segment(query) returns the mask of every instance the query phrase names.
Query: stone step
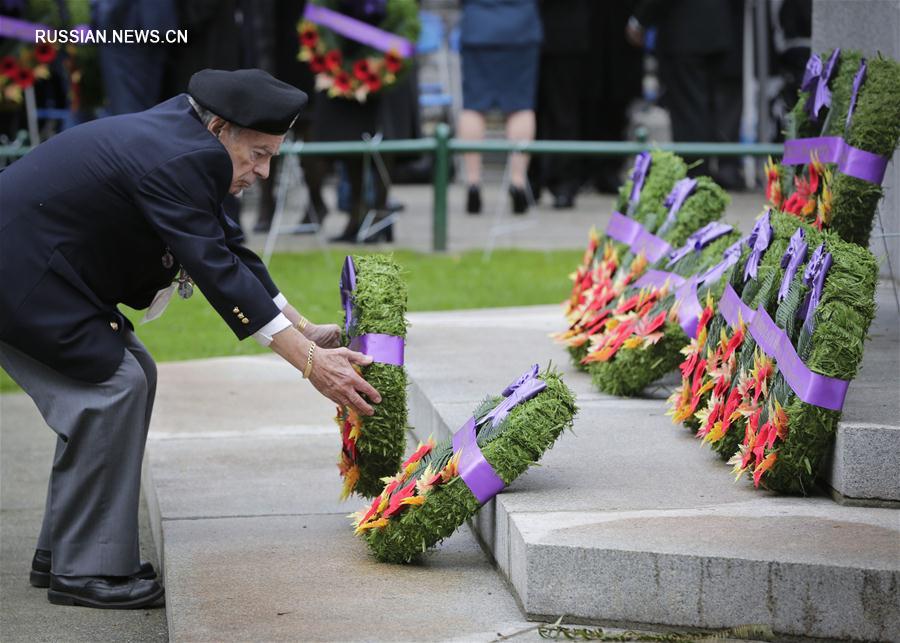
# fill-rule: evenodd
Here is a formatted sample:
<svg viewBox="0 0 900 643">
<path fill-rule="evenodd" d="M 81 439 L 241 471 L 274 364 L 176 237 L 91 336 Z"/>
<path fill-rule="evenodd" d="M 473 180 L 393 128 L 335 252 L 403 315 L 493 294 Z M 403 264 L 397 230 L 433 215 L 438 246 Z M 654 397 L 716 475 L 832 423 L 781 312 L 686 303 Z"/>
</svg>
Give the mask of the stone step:
<svg viewBox="0 0 900 643">
<path fill-rule="evenodd" d="M 353 532 L 347 515 L 363 507 L 360 499 L 339 503 L 340 483 L 336 465 L 340 443 L 332 404 L 317 394 L 292 368 L 274 356 L 229 358 L 161 364 L 157 406 L 148 442 L 144 486 L 163 566 L 166 587 L 169 636 L 172 641 L 240 641 L 487 640 L 530 627 L 505 584 L 469 529 L 465 528 L 443 543 L 439 555 L 427 557 L 421 565 L 401 566 L 377 563 Z"/>
<path fill-rule="evenodd" d="M 410 377 L 410 420 L 419 436 L 445 437 L 462 425 L 485 394 L 500 389 L 533 362 L 554 362 L 564 373 L 581 409 L 572 435 L 565 435 L 540 463 L 482 510 L 474 525 L 530 618 L 565 614 L 581 620 L 714 628 L 760 622 L 789 635 L 860 639 L 891 639 L 900 629 L 900 514 L 893 508 L 841 506 L 827 496 L 796 498 L 758 492 L 747 482 L 734 483 L 726 465 L 663 415 L 664 401 L 676 380 L 661 383 L 638 399 L 617 399 L 594 392 L 588 376 L 573 369 L 564 350 L 552 344 L 546 336 L 563 324 L 559 307 L 527 308 L 412 314 L 407 354 Z M 881 387 L 897 386 L 889 377 Z"/>
</svg>

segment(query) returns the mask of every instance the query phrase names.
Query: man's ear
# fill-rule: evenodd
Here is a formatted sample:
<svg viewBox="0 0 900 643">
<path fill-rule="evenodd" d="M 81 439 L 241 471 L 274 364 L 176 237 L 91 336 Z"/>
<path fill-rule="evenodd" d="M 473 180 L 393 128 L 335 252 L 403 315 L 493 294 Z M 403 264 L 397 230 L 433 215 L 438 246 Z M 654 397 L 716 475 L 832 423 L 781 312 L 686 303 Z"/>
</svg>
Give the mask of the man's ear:
<svg viewBox="0 0 900 643">
<path fill-rule="evenodd" d="M 220 117 L 216 116 L 211 119 L 208 126 L 208 130 L 215 135 L 218 140 L 221 136 L 223 129 L 228 122 Z"/>
</svg>

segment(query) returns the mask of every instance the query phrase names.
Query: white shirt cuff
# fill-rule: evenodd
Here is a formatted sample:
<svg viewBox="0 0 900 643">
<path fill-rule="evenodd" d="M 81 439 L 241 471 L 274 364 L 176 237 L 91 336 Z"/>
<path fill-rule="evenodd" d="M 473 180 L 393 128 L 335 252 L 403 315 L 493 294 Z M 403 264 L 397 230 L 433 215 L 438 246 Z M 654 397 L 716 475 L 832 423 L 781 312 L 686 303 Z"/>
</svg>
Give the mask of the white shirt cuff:
<svg viewBox="0 0 900 643">
<path fill-rule="evenodd" d="M 274 335 L 293 325 L 284 314 L 279 313 L 275 318 L 253 334 L 254 339 L 260 344 L 267 347 L 271 342 Z"/>
<path fill-rule="evenodd" d="M 283 310 L 287 306 L 288 302 L 286 298 L 283 294 L 279 292 L 274 298 L 273 296 L 273 301 L 279 310 Z"/>
</svg>

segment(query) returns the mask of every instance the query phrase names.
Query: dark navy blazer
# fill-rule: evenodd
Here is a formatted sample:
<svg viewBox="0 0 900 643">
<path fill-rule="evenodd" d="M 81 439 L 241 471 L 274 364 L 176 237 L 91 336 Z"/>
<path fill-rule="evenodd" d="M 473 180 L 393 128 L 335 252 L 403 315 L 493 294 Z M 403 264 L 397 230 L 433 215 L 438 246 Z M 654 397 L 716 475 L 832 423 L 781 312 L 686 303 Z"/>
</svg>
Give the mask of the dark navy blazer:
<svg viewBox="0 0 900 643">
<path fill-rule="evenodd" d="M 127 321 L 116 307 L 120 302 L 137 309 L 147 308 L 157 290 L 171 283 L 180 263 L 240 340 L 272 320 L 280 312 L 271 299 L 279 292 L 258 256 L 242 246 L 240 228 L 225 215 L 221 205 L 232 180 L 233 167 L 227 151 L 196 117 L 184 93 L 144 112 L 111 117 L 87 123 L 55 136 L 0 172 L 0 339 L 62 373 L 79 380 L 98 382 L 112 376 L 122 359 Z M 175 267 L 166 268 L 162 260 L 168 249 L 175 258 Z"/>
</svg>

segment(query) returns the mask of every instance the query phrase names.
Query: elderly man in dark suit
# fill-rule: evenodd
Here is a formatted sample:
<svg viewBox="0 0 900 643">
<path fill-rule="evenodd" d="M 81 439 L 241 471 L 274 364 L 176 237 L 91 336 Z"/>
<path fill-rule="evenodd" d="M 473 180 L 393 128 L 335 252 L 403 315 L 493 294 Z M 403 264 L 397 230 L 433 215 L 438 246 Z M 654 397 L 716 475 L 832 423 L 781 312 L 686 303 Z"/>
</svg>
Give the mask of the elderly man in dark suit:
<svg viewBox="0 0 900 643">
<path fill-rule="evenodd" d="M 240 340 L 252 336 L 296 367 L 325 397 L 369 415 L 381 397 L 352 367 L 372 360 L 339 346 L 339 327 L 309 323 L 283 296 L 256 255 L 241 245 L 240 229 L 221 209 L 226 193 L 237 194 L 268 174 L 270 160 L 306 101 L 305 94 L 259 70 L 201 71 L 192 78 L 187 92 L 146 111 L 99 120 L 69 130 L 42 144 L 0 174 L 0 364 L 32 398 L 58 437 L 43 522 L 32 567 L 31 583 L 46 588 L 52 603 L 108 608 L 139 608 L 158 602 L 163 593 L 151 565 L 139 561 L 137 520 L 141 463 L 156 387 L 155 364 L 116 305 L 122 303 L 158 316 L 175 290 L 188 297 L 194 282 Z"/>
</svg>

